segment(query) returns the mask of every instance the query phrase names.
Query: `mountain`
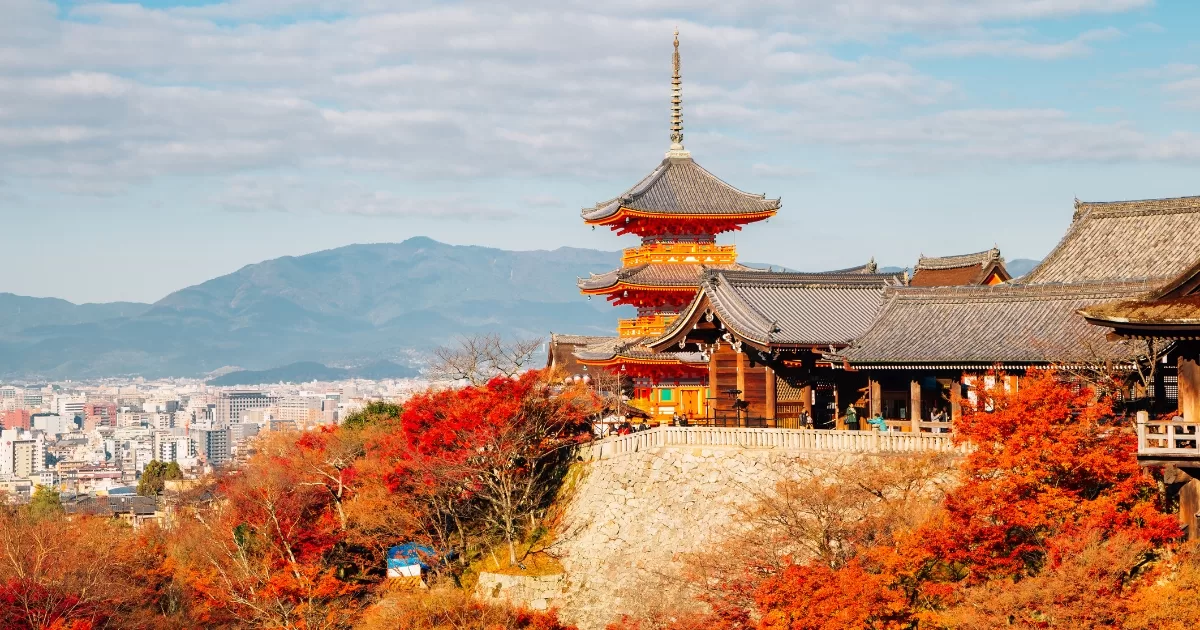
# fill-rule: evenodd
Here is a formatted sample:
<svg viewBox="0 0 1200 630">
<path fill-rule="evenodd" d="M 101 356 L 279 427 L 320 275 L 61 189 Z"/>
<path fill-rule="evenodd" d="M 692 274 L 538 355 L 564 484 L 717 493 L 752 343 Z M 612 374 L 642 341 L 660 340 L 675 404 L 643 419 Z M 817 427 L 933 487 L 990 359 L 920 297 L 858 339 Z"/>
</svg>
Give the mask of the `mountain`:
<svg viewBox="0 0 1200 630">
<path fill-rule="evenodd" d="M 215 386 L 250 386 L 280 383 L 304 383 L 314 381 L 332 381 L 353 378 L 379 379 L 414 377 L 420 373 L 414 368 L 385 361 L 354 369 L 330 367 L 314 362 L 298 362 L 277 368 L 257 371 L 243 370 L 229 373 L 209 380 L 207 384 Z"/>
<path fill-rule="evenodd" d="M 393 244 L 354 245 L 307 255 L 266 261 L 176 292 L 151 305 L 105 305 L 108 311 L 75 307 L 88 316 L 46 318 L 27 316 L 0 329 L 0 377 L 80 378 L 132 374 L 148 376 L 198 376 L 230 364 L 254 371 L 307 360 L 341 367 L 366 366 L 386 360 L 409 366 L 422 351 L 450 340 L 456 335 L 496 330 L 520 337 L 545 336 L 552 330 L 589 334 L 611 334 L 620 311 L 601 300 L 587 301 L 578 294 L 575 278 L 617 267 L 619 253 L 570 248 L 520 252 L 473 246 L 455 246 L 420 237 Z M 70 304 L 54 302 L 64 312 L 71 312 Z"/>
<path fill-rule="evenodd" d="M 52 325 L 69 325 L 93 323 L 111 319 L 135 316 L 148 310 L 152 305 L 142 303 L 120 302 L 95 304 L 91 303 L 75 304 L 58 298 L 38 298 L 21 296 L 8 293 L 0 293 L 0 335 L 15 333 L 30 327 Z"/>
<path fill-rule="evenodd" d="M 234 379 L 324 381 L 333 370 L 347 370 L 348 375 L 385 378 L 415 367 L 430 348 L 450 341 L 457 335 L 498 331 L 513 337 L 546 337 L 550 331 L 600 335 L 612 334 L 618 317 L 632 316 L 632 308 L 614 309 L 604 300 L 586 300 L 577 293 L 575 278 L 617 267 L 620 253 L 571 248 L 519 252 L 473 246 L 453 246 L 420 236 L 400 243 L 353 245 L 311 254 L 265 261 L 174 293 L 153 304 L 122 303 L 77 305 L 61 300 L 0 294 L 0 379 L 63 379 L 126 375 L 159 376 L 201 376 L 233 364 L 248 372 Z M 1036 261 L 1017 259 L 1007 264 L 1014 277 L 1028 272 Z"/>
<path fill-rule="evenodd" d="M 1009 273 L 1014 279 L 1025 275 L 1031 271 L 1035 266 L 1041 262 L 1040 260 L 1026 259 L 1014 259 L 1005 263 L 1007 269 Z"/>
</svg>

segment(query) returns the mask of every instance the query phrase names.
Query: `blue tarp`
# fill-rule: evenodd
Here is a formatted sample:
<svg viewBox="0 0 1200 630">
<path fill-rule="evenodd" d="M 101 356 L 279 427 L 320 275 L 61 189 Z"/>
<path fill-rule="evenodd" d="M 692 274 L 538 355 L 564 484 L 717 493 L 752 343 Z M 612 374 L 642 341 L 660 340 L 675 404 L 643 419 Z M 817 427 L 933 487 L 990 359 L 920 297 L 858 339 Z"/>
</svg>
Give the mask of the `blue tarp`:
<svg viewBox="0 0 1200 630">
<path fill-rule="evenodd" d="M 408 543 L 391 547 L 388 552 L 387 559 L 388 569 L 420 564 L 423 570 L 429 568 L 428 562 L 436 560 L 438 555 L 431 547 L 415 543 Z"/>
</svg>

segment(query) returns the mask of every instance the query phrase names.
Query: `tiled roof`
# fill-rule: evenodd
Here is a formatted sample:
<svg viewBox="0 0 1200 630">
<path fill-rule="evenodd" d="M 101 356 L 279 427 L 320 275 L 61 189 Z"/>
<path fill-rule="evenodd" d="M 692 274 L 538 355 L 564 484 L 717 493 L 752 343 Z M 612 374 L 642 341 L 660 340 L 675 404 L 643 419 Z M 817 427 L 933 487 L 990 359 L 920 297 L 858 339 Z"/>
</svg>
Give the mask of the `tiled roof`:
<svg viewBox="0 0 1200 630">
<path fill-rule="evenodd" d="M 931 257 L 921 256 L 914 270 L 933 270 L 980 266 L 1001 258 L 999 249 L 994 248 L 989 250 L 975 253 L 940 257 Z"/>
<path fill-rule="evenodd" d="M 731 215 L 770 212 L 780 209 L 780 200 L 744 192 L 731 186 L 697 164 L 690 158 L 666 158 L 656 169 L 625 193 L 613 199 L 582 210 L 581 215 L 588 221 L 601 220 L 615 215 L 621 207 L 651 213 L 685 215 Z"/>
<path fill-rule="evenodd" d="M 1183 297 L 1141 300 L 1135 299 L 1112 302 L 1094 306 L 1083 310 L 1081 314 L 1089 319 L 1124 324 L 1152 324 L 1173 325 L 1184 324 L 1192 326 L 1200 326 L 1200 294 Z"/>
<path fill-rule="evenodd" d="M 574 355 L 575 351 L 586 346 L 599 344 L 615 338 L 608 336 L 593 336 L 552 333 L 547 358 L 547 367 L 559 368 L 572 375 L 579 372 L 577 363 Z"/>
<path fill-rule="evenodd" d="M 575 355 L 579 360 L 596 362 L 607 361 L 620 357 L 638 360 L 676 360 L 686 363 L 703 364 L 707 362 L 700 352 L 655 352 L 644 345 L 646 337 L 627 338 L 615 337 L 587 346 L 576 351 Z"/>
<path fill-rule="evenodd" d="M 732 271 L 709 271 L 701 283 L 702 291 L 687 309 L 661 337 L 652 342 L 653 347 L 665 347 L 695 321 L 701 310 L 711 308 L 727 329 L 741 338 L 762 345 L 844 345 L 869 327 L 882 304 L 885 287 L 900 285 L 900 274 L 832 273 L 751 273 Z"/>
<path fill-rule="evenodd" d="M 81 497 L 73 501 L 63 502 L 64 511 L 69 514 L 88 514 L 106 516 L 111 516 L 119 514 L 152 515 L 157 511 L 157 498 L 137 495 L 109 495 L 107 496 L 89 496 Z"/>
<path fill-rule="evenodd" d="M 1146 279 L 1164 279 L 1173 277 L 1194 263 L 1200 236 L 1200 197 L 1101 203 L 1077 202 L 1072 225 L 1058 245 L 1040 264 L 1018 282 L 1026 284 L 1122 281 Z"/>
<path fill-rule="evenodd" d="M 1144 292 L 1147 286 L 1144 282 L 1070 285 L 1013 285 L 890 289 L 881 313 L 870 329 L 838 355 L 855 365 L 884 364 L 940 364 L 950 367 L 987 366 L 999 363 L 1042 364 L 1127 359 L 1132 351 L 1123 343 L 1106 340 L 1104 329 L 1088 325 L 1076 311 L 1091 305 Z"/>
<path fill-rule="evenodd" d="M 1081 311 L 1081 315 L 1094 323 L 1115 328 L 1121 333 L 1129 332 L 1136 334 L 1157 328 L 1173 330 L 1177 332 L 1190 332 L 1191 337 L 1200 334 L 1200 258 L 1194 265 L 1179 276 L 1152 292 L 1133 299 L 1119 300 L 1089 307 Z"/>
<path fill-rule="evenodd" d="M 721 265 L 686 264 L 672 263 L 662 264 L 646 263 L 638 266 L 620 268 L 601 274 L 594 274 L 587 278 L 579 279 L 577 283 L 580 289 L 586 291 L 604 290 L 620 283 L 643 286 L 695 288 L 707 269 L 725 269 L 765 273 L 739 264 Z"/>
<path fill-rule="evenodd" d="M 556 344 L 576 346 L 584 346 L 603 342 L 615 338 L 610 336 L 572 335 L 573 334 L 551 333 L 551 343 Z"/>
<path fill-rule="evenodd" d="M 984 283 L 993 272 L 997 273 L 1004 282 L 1010 279 L 999 250 L 994 248 L 986 251 L 969 254 L 941 257 L 920 257 L 914 269 L 914 274 L 909 284 L 918 287 L 975 285 Z"/>
</svg>

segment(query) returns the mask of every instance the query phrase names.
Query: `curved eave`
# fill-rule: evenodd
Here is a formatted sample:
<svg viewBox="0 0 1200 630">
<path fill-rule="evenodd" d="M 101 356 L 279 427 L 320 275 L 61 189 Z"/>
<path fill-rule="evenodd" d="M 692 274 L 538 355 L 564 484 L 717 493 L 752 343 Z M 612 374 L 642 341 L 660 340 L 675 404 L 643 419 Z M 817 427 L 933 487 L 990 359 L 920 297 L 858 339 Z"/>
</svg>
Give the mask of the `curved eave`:
<svg viewBox="0 0 1200 630">
<path fill-rule="evenodd" d="M 856 370 L 967 370 L 971 371 L 1043 369 L 1070 370 L 1090 369 L 1096 367 L 1093 363 L 1074 361 L 1053 362 L 1039 361 L 1003 361 L 997 362 L 948 360 L 944 361 L 874 362 L 856 362 L 851 359 L 842 362 L 832 361 L 831 364 L 834 369 L 845 369 L 847 365 Z M 1111 364 L 1112 369 L 1128 371 L 1135 368 L 1134 363 L 1117 361 Z"/>
<path fill-rule="evenodd" d="M 702 367 L 707 368 L 707 363 L 695 363 L 684 361 L 673 357 L 655 358 L 639 357 L 617 354 L 604 359 L 587 359 L 576 357 L 577 362 L 581 364 L 596 367 L 612 367 L 624 364 L 637 365 L 658 365 L 665 366 L 678 365 L 698 368 Z"/>
<path fill-rule="evenodd" d="M 673 220 L 687 221 L 702 220 L 710 220 L 714 221 L 725 220 L 742 220 L 748 222 L 768 219 L 778 213 L 778 200 L 774 200 L 777 204 L 775 208 L 751 213 L 725 213 L 717 214 L 657 212 L 635 209 L 621 206 L 611 214 L 596 218 L 588 218 L 589 211 L 582 214 L 586 225 L 609 225 L 620 222 L 625 218 L 644 218 L 668 221 Z"/>
<path fill-rule="evenodd" d="M 768 350 L 774 347 L 809 347 L 809 344 L 774 344 L 753 333 L 748 334 L 744 331 L 737 330 L 730 322 L 730 318 L 723 316 L 723 309 L 708 296 L 708 289 L 704 289 L 682 314 L 678 316 L 661 336 L 645 343 L 646 347 L 658 352 L 668 351 L 671 346 L 686 338 L 687 334 L 699 321 L 710 308 L 714 312 L 714 317 L 725 324 L 724 331 L 740 341 L 760 350 Z"/>
<path fill-rule="evenodd" d="M 622 282 L 619 282 L 605 287 L 591 288 L 580 288 L 581 294 L 586 295 L 604 295 L 627 290 L 664 292 L 690 293 L 694 292 L 696 287 L 692 285 L 650 285 L 634 284 Z"/>
<path fill-rule="evenodd" d="M 1094 317 L 1082 311 L 1078 313 L 1090 324 L 1101 327 L 1112 328 L 1115 334 L 1126 337 L 1149 338 L 1192 339 L 1200 337 L 1200 320 L 1190 319 L 1164 320 L 1149 321 L 1115 317 Z"/>
</svg>

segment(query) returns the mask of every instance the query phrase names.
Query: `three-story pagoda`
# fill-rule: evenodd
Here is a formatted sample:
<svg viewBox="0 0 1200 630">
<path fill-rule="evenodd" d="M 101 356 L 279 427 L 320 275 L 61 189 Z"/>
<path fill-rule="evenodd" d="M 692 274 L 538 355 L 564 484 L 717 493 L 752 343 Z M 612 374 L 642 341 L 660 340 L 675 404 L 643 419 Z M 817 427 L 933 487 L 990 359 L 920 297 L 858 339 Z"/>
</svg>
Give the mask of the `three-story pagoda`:
<svg viewBox="0 0 1200 630">
<path fill-rule="evenodd" d="M 744 225 L 773 217 L 780 207 L 780 200 L 737 190 L 696 163 L 683 145 L 682 102 L 678 32 L 674 33 L 670 148 L 656 169 L 623 194 L 580 212 L 587 225 L 607 227 L 621 235 L 634 234 L 641 238 L 641 245 L 624 250 L 619 269 L 578 280 L 583 295 L 604 297 L 614 305 L 631 305 L 637 308 L 637 317 L 619 321 L 618 336 L 578 348 L 575 353 L 576 362 L 590 368 L 614 370 L 633 380 L 635 393 L 631 403 L 661 421 L 676 414 L 700 419 L 707 414 L 707 401 L 715 395 L 707 389 L 708 362 L 697 352 L 654 352 L 643 344 L 659 336 L 692 299 L 705 272 L 710 269 L 751 270 L 737 263 L 736 246 L 717 244 L 716 235 L 741 229 Z"/>
</svg>

